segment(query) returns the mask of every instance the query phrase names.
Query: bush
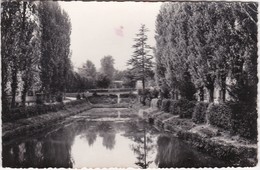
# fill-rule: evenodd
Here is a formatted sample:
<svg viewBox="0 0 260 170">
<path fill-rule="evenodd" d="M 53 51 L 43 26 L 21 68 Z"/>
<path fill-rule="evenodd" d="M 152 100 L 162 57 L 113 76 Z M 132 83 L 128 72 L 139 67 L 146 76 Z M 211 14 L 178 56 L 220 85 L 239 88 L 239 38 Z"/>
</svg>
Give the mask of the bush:
<svg viewBox="0 0 260 170">
<path fill-rule="evenodd" d="M 58 94 L 56 97 L 56 101 L 58 102 L 62 102 L 63 100 L 63 95 L 62 94 Z"/>
<path fill-rule="evenodd" d="M 109 97 L 112 98 L 118 98 L 118 96 L 114 94 L 109 94 Z"/>
<path fill-rule="evenodd" d="M 117 97 L 115 98 L 116 97 L 111 97 L 107 95 L 95 95 L 97 96 L 92 96 L 88 97 L 88 100 L 93 104 L 116 104 L 117 102 Z"/>
<path fill-rule="evenodd" d="M 219 104 L 212 104 L 214 103 L 210 104 L 207 111 L 209 122 L 210 124 L 220 128 L 222 128 L 229 131 L 232 129 L 232 123 L 233 125 L 232 118 L 232 111 L 230 107 L 226 104 L 223 103 Z"/>
<path fill-rule="evenodd" d="M 186 99 L 175 100 L 165 99 L 162 102 L 161 110 L 167 112 L 169 112 L 174 115 L 179 115 L 181 119 L 182 118 L 192 118 L 192 114 L 195 106 L 195 102 L 194 101 L 190 101 Z"/>
<path fill-rule="evenodd" d="M 86 102 L 86 100 L 74 100 L 74 101 L 67 102 L 65 106 L 63 103 L 50 104 L 46 105 L 43 104 L 17 108 L 9 109 L 9 111 L 3 112 L 2 113 L 2 120 L 3 122 L 7 122 L 14 121 L 20 119 L 27 118 L 39 115 L 45 114 L 49 112 L 56 112 L 60 110 L 62 110 L 66 107 L 74 106 L 80 104 L 82 104 Z"/>
<path fill-rule="evenodd" d="M 208 103 L 202 102 L 198 102 L 195 107 L 194 110 L 192 117 L 193 122 L 197 124 L 206 123 L 206 112 L 208 107 Z"/>
<path fill-rule="evenodd" d="M 59 110 L 65 109 L 64 108 L 64 104 L 62 103 L 58 103 L 60 104 L 41 105 L 36 105 L 11 109 L 7 112 L 3 113 L 2 118 L 3 118 L 3 122 L 13 121 L 24 118 L 28 118 L 34 116 L 45 114 L 49 112 L 56 112 Z"/>
<path fill-rule="evenodd" d="M 169 112 L 174 115 L 179 115 L 180 113 L 180 108 L 178 106 L 178 100 L 171 100 L 170 103 Z"/>
<path fill-rule="evenodd" d="M 257 114 L 256 105 L 251 105 L 243 103 L 234 103 L 230 102 L 226 104 L 231 108 L 232 112 L 232 118 L 233 122 L 232 133 L 237 134 L 238 134 L 243 137 L 254 140 L 258 139 L 257 138 L 257 119 L 258 115 Z"/>
<path fill-rule="evenodd" d="M 177 108 L 179 107 L 180 112 L 179 113 L 180 118 L 192 118 L 192 115 L 194 110 L 195 104 L 197 102 L 193 101 L 190 101 L 186 99 L 180 99 L 176 104 Z"/>
<path fill-rule="evenodd" d="M 167 112 L 171 111 L 169 109 L 171 100 L 169 99 L 163 99 L 162 102 L 161 107 L 161 111 Z"/>
<path fill-rule="evenodd" d="M 78 93 L 76 97 L 78 101 L 79 100 L 81 99 L 81 95 Z"/>
<path fill-rule="evenodd" d="M 129 93 L 127 94 L 120 94 L 120 98 L 135 98 L 138 97 L 134 94 L 131 94 Z"/>
</svg>

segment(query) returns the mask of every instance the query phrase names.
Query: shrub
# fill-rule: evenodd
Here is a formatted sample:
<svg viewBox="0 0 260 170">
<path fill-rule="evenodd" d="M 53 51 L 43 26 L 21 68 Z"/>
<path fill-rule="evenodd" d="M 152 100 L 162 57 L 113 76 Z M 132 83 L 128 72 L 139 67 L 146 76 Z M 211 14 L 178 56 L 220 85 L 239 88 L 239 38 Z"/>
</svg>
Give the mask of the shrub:
<svg viewBox="0 0 260 170">
<path fill-rule="evenodd" d="M 171 100 L 170 103 L 169 112 L 174 115 L 179 115 L 180 113 L 180 108 L 178 106 L 178 100 Z"/>
<path fill-rule="evenodd" d="M 159 94 L 159 91 L 156 89 L 154 89 L 150 91 L 151 95 L 152 100 L 154 98 L 158 98 Z"/>
<path fill-rule="evenodd" d="M 127 93 L 129 94 L 120 94 L 120 97 L 123 98 L 134 98 L 138 97 L 134 94 L 133 94 Z"/>
<path fill-rule="evenodd" d="M 118 96 L 114 94 L 109 94 L 109 97 L 112 98 L 118 98 Z"/>
<path fill-rule="evenodd" d="M 107 95 L 95 95 L 97 96 L 92 96 L 88 97 L 89 101 L 93 104 L 116 104 L 117 102 L 117 97 L 115 98 L 116 97 L 111 97 Z"/>
<path fill-rule="evenodd" d="M 254 140 L 258 139 L 257 138 L 257 119 L 258 115 L 257 114 L 256 105 L 251 105 L 243 103 L 234 103 L 230 102 L 226 104 L 228 104 L 232 111 L 232 116 L 233 122 L 232 133 L 238 134 L 243 137 Z"/>
<path fill-rule="evenodd" d="M 166 110 L 165 112 L 169 112 L 174 115 L 179 115 L 181 119 L 182 118 L 192 118 L 192 114 L 195 106 L 195 101 L 190 101 L 186 99 L 175 100 L 165 99 L 162 102 L 161 110 L 163 111 Z"/>
<path fill-rule="evenodd" d="M 232 129 L 232 123 L 233 125 L 232 118 L 232 111 L 230 107 L 228 105 L 223 103 L 219 104 L 212 104 L 214 103 L 210 104 L 207 110 L 208 117 L 209 121 L 210 124 L 229 131 Z"/>
<path fill-rule="evenodd" d="M 121 98 L 120 101 L 120 103 L 125 103 L 132 104 L 136 102 L 137 100 L 134 98 Z"/>
<path fill-rule="evenodd" d="M 63 95 L 62 94 L 58 94 L 56 97 L 56 101 L 58 102 L 62 102 L 63 100 Z"/>
<path fill-rule="evenodd" d="M 179 114 L 180 118 L 192 118 L 192 114 L 194 110 L 195 105 L 195 101 L 190 101 L 186 99 L 180 99 L 176 104 L 178 109 L 178 106 L 180 111 Z"/>
<path fill-rule="evenodd" d="M 79 100 L 81 99 L 81 95 L 78 93 L 76 97 L 78 101 Z"/>
<path fill-rule="evenodd" d="M 161 107 L 161 111 L 168 112 L 169 112 L 170 102 L 172 100 L 168 99 L 163 99 L 162 102 Z"/>
<path fill-rule="evenodd" d="M 193 122 L 197 124 L 206 123 L 206 112 L 208 107 L 208 103 L 202 102 L 198 102 L 195 107 L 194 110 L 192 117 Z"/>
<path fill-rule="evenodd" d="M 9 110 L 9 112 L 3 113 L 2 119 L 3 117 L 3 122 L 14 121 L 19 119 L 26 118 L 39 115 L 45 114 L 49 112 L 56 112 L 59 110 L 60 110 L 64 109 L 64 105 L 63 103 L 59 103 L 59 104 L 39 105 L 35 105 L 31 106 L 23 107 L 12 109 Z"/>
</svg>

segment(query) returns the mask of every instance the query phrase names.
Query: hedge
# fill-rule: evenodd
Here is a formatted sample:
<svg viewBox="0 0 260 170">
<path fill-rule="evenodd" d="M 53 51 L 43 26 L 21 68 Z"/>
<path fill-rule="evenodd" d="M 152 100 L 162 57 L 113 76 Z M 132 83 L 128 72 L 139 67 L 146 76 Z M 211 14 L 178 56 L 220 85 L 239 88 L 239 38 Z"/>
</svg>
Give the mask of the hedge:
<svg viewBox="0 0 260 170">
<path fill-rule="evenodd" d="M 120 98 L 136 98 L 138 96 L 135 94 L 127 93 L 129 94 L 120 94 Z"/>
<path fill-rule="evenodd" d="M 209 123 L 214 126 L 218 127 L 230 132 L 231 134 L 235 135 L 239 135 L 248 139 L 253 140 L 257 140 L 257 117 L 258 117 L 257 113 L 256 106 L 246 104 L 242 103 L 227 102 L 227 103 L 214 104 L 210 104 L 206 112 L 206 114 L 208 114 Z M 195 109 L 194 114 L 194 120 L 196 124 L 198 122 L 203 123 L 198 120 L 201 115 L 202 120 L 203 114 L 198 112 L 200 108 L 201 110 L 202 106 L 197 106 L 199 107 Z M 197 105 L 201 105 L 203 104 L 199 104 Z M 204 107 L 203 110 L 205 109 Z"/>
<path fill-rule="evenodd" d="M 36 105 L 24 107 L 17 108 L 11 109 L 8 112 L 2 113 L 2 118 L 3 122 L 15 121 L 16 120 L 24 118 L 28 118 L 33 116 L 42 115 L 40 114 L 45 114 L 48 112 L 56 112 L 59 110 L 65 109 L 64 108 L 64 104 L 62 103 L 58 103 L 60 104 L 54 104 L 46 105 L 42 104 L 40 105 Z"/>
<path fill-rule="evenodd" d="M 117 96 L 115 97 L 114 95 L 114 98 L 111 94 L 111 96 L 105 95 L 94 95 L 96 96 L 92 96 L 88 97 L 88 100 L 93 104 L 101 104 L 99 103 L 106 104 L 116 104 L 117 102 Z"/>
<path fill-rule="evenodd" d="M 196 107 L 195 105 L 194 111 L 192 117 L 193 122 L 197 124 L 207 123 L 206 122 L 206 115 L 207 109 L 209 104 L 204 102 L 197 102 Z"/>
<path fill-rule="evenodd" d="M 234 103 L 230 102 L 226 104 L 230 107 L 230 108 L 232 111 L 232 115 L 233 125 L 231 133 L 238 134 L 243 137 L 254 140 L 257 140 L 257 120 L 258 116 L 256 106 L 242 103 Z"/>
<path fill-rule="evenodd" d="M 176 104 L 177 108 L 179 108 L 180 112 L 179 114 L 180 118 L 192 118 L 192 115 L 194 110 L 195 104 L 197 102 L 193 101 L 190 101 L 186 99 L 180 99 Z"/>
<path fill-rule="evenodd" d="M 10 110 L 6 112 L 2 112 L 2 120 L 3 122 L 7 122 L 14 121 L 20 119 L 27 118 L 39 115 L 45 114 L 49 112 L 57 112 L 57 111 L 65 109 L 65 107 L 69 107 L 85 103 L 87 101 L 85 100 L 74 100 L 76 101 L 71 101 L 65 104 L 64 103 L 48 104 L 49 105 L 42 104 L 24 107 L 22 107 L 11 109 Z"/>
<path fill-rule="evenodd" d="M 163 101 L 162 99 L 161 110 L 161 111 L 168 112 L 169 112 L 174 115 L 179 115 L 181 119 L 182 118 L 192 118 L 193 108 L 194 110 L 195 105 L 195 101 L 190 101 L 185 99 L 175 100 L 168 99 L 164 99 Z"/>
<path fill-rule="evenodd" d="M 171 100 L 169 99 L 163 99 L 162 102 L 161 107 L 161 111 L 167 112 L 168 114 L 170 105 Z"/>
<path fill-rule="evenodd" d="M 178 106 L 178 100 L 172 100 L 171 99 L 170 104 L 169 110 L 171 114 L 175 115 L 179 115 L 180 113 L 180 108 Z"/>
<path fill-rule="evenodd" d="M 232 129 L 233 120 L 232 119 L 232 111 L 228 105 L 223 103 L 217 104 L 213 104 L 212 102 L 209 106 L 206 114 L 208 114 L 209 124 L 213 125 L 217 127 L 222 128 L 226 130 L 231 131 Z"/>
</svg>

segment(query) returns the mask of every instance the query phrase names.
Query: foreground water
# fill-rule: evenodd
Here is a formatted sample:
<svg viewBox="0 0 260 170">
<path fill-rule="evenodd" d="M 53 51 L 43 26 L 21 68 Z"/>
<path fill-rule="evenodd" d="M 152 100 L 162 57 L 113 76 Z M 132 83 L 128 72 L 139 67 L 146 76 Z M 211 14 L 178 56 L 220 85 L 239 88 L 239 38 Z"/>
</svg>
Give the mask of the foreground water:
<svg viewBox="0 0 260 170">
<path fill-rule="evenodd" d="M 36 167 L 40 168 L 53 167 L 76 168 L 89 167 L 131 167 L 148 168 L 158 167 L 162 168 L 169 167 L 224 167 L 228 164 L 217 159 L 201 153 L 195 150 L 179 139 L 167 133 L 160 132 L 150 125 L 146 123 L 140 118 L 134 117 L 130 119 L 126 115 L 130 113 L 129 110 L 109 109 L 105 111 L 95 110 L 88 111 L 100 115 L 109 111 L 118 115 L 108 114 L 110 118 L 102 116 L 91 120 L 89 113 L 83 113 L 81 116 L 75 117 L 72 123 L 66 125 L 61 128 L 28 137 L 26 136 L 20 139 L 14 139 L 8 142 L 3 142 L 2 154 L 4 167 Z"/>
</svg>

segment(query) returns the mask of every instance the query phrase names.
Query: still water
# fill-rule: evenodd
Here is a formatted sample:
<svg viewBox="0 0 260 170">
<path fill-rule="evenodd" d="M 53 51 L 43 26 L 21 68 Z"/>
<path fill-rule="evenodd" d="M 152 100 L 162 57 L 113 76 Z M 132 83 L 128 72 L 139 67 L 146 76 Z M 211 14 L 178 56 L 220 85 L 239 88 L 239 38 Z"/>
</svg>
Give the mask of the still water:
<svg viewBox="0 0 260 170">
<path fill-rule="evenodd" d="M 81 118 L 61 128 L 44 133 L 37 134 L 32 137 L 26 136 L 19 140 L 14 139 L 11 141 L 3 142 L 2 158 L 4 167 L 36 167 L 40 168 L 53 167 L 75 168 L 90 167 L 88 168 L 101 167 L 119 167 L 154 168 L 158 167 L 162 168 L 169 167 L 223 167 L 227 166 L 224 162 L 201 153 L 195 150 L 179 139 L 167 133 L 158 131 L 152 126 L 146 123 L 141 118 L 122 119 L 120 116 L 113 119 L 95 119 L 93 120 Z"/>
</svg>

